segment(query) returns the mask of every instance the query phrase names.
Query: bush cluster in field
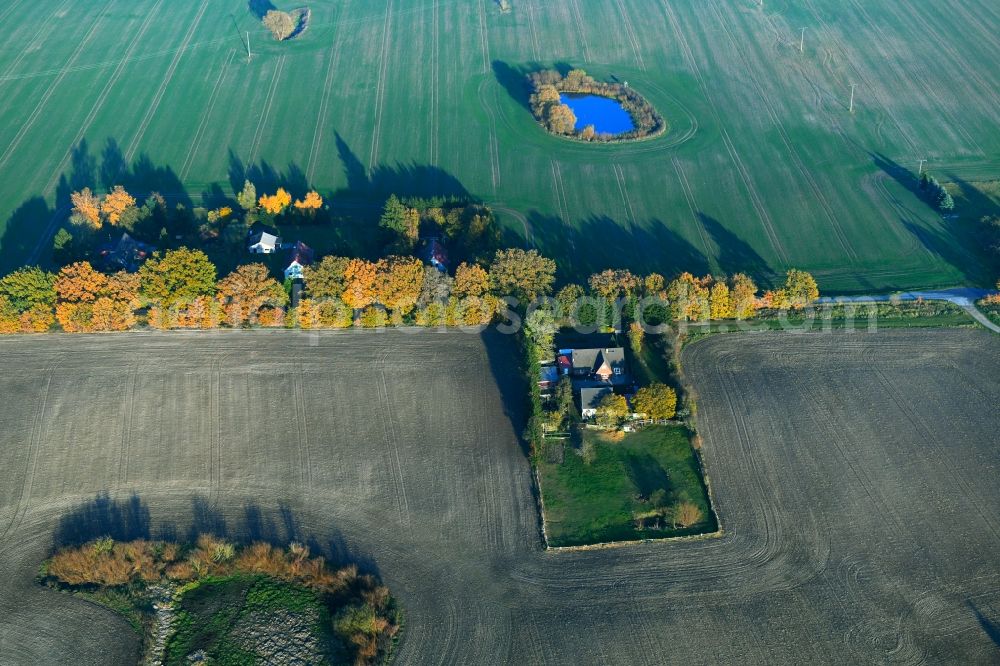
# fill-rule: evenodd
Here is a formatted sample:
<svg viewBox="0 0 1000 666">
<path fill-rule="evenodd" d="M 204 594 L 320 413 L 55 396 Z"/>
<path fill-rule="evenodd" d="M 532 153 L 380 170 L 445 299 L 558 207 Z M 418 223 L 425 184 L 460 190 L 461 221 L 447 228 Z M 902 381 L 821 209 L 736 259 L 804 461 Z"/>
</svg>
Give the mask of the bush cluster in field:
<svg viewBox="0 0 1000 666">
<path fill-rule="evenodd" d="M 388 589 L 371 576 L 359 574 L 355 565 L 331 570 L 321 556 L 311 556 L 308 547 L 295 543 L 284 549 L 261 542 L 240 546 L 210 535 L 201 535 L 194 544 L 142 540 L 118 542 L 106 537 L 76 547 L 60 549 L 41 568 L 41 580 L 46 584 L 78 591 L 124 615 L 132 622 L 150 611 L 149 591 L 151 587 L 166 584 L 179 586 L 175 596 L 180 601 L 203 586 L 229 580 L 252 580 L 247 586 L 246 602 L 253 609 L 284 609 L 293 611 L 321 605 L 330 619 L 326 624 L 357 664 L 372 663 L 388 652 L 399 629 L 398 611 Z M 177 632 L 170 644 L 182 645 L 203 628 L 181 612 Z"/>
<path fill-rule="evenodd" d="M 609 142 L 639 139 L 661 133 L 666 130 L 666 122 L 647 100 L 635 90 L 622 83 L 599 82 L 580 69 L 573 69 L 564 76 L 557 70 L 541 70 L 528 75 L 531 94 L 529 102 L 533 115 L 550 132 L 587 141 Z M 631 116 L 635 128 L 631 131 L 614 135 L 596 132 L 594 127 L 589 125 L 579 130 L 575 128 L 577 120 L 572 110 L 560 101 L 560 93 L 592 94 L 616 100 Z"/>
</svg>

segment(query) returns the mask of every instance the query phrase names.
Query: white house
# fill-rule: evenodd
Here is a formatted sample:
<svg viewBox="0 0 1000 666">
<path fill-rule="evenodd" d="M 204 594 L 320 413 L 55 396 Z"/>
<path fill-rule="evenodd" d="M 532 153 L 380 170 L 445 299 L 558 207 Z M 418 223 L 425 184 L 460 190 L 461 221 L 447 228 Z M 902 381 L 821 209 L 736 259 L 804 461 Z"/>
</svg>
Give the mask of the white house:
<svg viewBox="0 0 1000 666">
<path fill-rule="evenodd" d="M 265 230 L 261 230 L 256 232 L 251 232 L 248 242 L 248 251 L 253 254 L 272 254 L 281 247 L 281 239 L 277 235 Z"/>
<path fill-rule="evenodd" d="M 311 248 L 301 241 L 297 241 L 291 248 L 290 262 L 289 266 L 285 269 L 284 274 L 286 280 L 303 279 L 303 267 L 313 264 L 314 252 Z"/>
</svg>

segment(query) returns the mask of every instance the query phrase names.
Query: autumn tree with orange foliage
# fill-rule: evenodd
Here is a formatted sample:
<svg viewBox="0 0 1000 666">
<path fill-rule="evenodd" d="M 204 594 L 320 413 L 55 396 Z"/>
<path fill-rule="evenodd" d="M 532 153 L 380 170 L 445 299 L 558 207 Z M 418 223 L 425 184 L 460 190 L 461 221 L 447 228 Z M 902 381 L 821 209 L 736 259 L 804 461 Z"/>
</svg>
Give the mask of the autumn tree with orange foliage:
<svg viewBox="0 0 1000 666">
<path fill-rule="evenodd" d="M 262 195 L 259 200 L 259 204 L 264 211 L 271 215 L 279 215 L 291 204 L 292 200 L 291 195 L 283 188 L 278 188 L 277 192 L 273 195 Z"/>
<path fill-rule="evenodd" d="M 260 262 L 239 267 L 220 281 L 217 286 L 217 298 L 222 306 L 227 323 L 232 326 L 238 327 L 254 323 L 265 309 L 283 308 L 288 302 L 288 297 L 281 285 L 271 276 L 268 268 Z M 261 324 L 266 325 L 273 320 L 274 313 L 269 312 Z"/>
<path fill-rule="evenodd" d="M 123 272 L 108 276 L 95 270 L 88 262 L 77 262 L 63 268 L 57 276 L 54 284 L 57 297 L 56 318 L 65 332 L 123 331 L 132 328 L 136 323 L 135 311 L 141 304 L 139 293 L 139 276 Z"/>
<path fill-rule="evenodd" d="M 345 289 L 342 296 L 342 300 L 348 307 L 358 310 L 365 308 L 375 302 L 377 273 L 376 265 L 371 262 L 361 259 L 351 259 L 344 270 L 344 277 Z"/>
<path fill-rule="evenodd" d="M 490 280 L 488 272 L 480 266 L 475 264 L 471 265 L 463 262 L 456 268 L 453 288 L 452 291 L 455 295 L 461 298 L 466 297 L 480 297 L 487 293 L 490 287 Z"/>
<path fill-rule="evenodd" d="M 85 261 L 71 264 L 62 268 L 56 278 L 55 285 L 58 301 L 64 303 L 87 302 L 93 302 L 104 292 L 107 286 L 108 279 L 106 275 L 95 270 L 90 263 Z"/>
<path fill-rule="evenodd" d="M 135 206 L 136 200 L 120 185 L 116 185 L 104 198 L 101 204 L 101 211 L 107 218 L 108 222 L 112 225 L 117 225 L 123 214 L 130 208 Z"/>
<path fill-rule="evenodd" d="M 400 315 L 405 315 L 412 312 L 417 302 L 424 278 L 424 268 L 422 262 L 418 259 L 409 257 L 392 256 L 381 260 L 376 265 L 376 274 L 374 286 L 375 300 L 387 308 Z"/>
</svg>

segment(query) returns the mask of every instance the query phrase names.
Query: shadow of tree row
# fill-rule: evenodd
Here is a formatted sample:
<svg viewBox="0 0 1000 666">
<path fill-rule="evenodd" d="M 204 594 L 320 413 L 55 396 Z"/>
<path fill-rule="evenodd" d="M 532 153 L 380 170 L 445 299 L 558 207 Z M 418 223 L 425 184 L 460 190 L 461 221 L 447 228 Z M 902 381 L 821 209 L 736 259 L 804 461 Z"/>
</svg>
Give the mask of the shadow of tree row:
<svg viewBox="0 0 1000 666">
<path fill-rule="evenodd" d="M 978 229 L 967 220 L 963 221 L 958 219 L 949 220 L 949 231 L 940 231 L 930 228 L 907 216 L 900 216 L 900 224 L 931 254 L 958 269 L 965 279 L 973 283 L 989 282 L 989 277 L 984 268 L 984 263 L 989 263 L 990 259 L 983 250 L 983 244 L 979 242 Z M 870 153 L 873 164 L 909 193 L 926 204 L 926 195 L 920 189 L 920 179 L 918 174 L 881 153 Z M 955 183 L 972 209 L 985 210 L 996 206 L 969 182 L 952 173 L 946 173 L 946 180 Z"/>
<path fill-rule="evenodd" d="M 235 193 L 241 191 L 245 180 L 252 182 L 262 194 L 283 187 L 298 199 L 312 188 L 303 169 L 294 162 L 282 168 L 263 160 L 253 164 L 245 164 L 233 150 L 229 151 L 228 181 L 231 189 L 227 193 L 217 182 L 198 192 L 189 192 L 172 166 L 156 165 L 147 154 L 141 154 L 131 163 L 127 163 L 122 148 L 110 137 L 96 154 L 85 139 L 72 148 L 67 172 L 60 175 L 55 190 L 54 202 L 50 204 L 41 193 L 29 197 L 16 208 L 7 220 L 0 238 L 0 274 L 29 263 L 50 264 L 52 239 L 59 228 L 66 228 L 71 210 L 71 194 L 86 187 L 108 189 L 119 184 L 140 200 L 155 192 L 163 196 L 172 207 L 179 205 L 189 210 L 196 206 L 212 209 L 224 206 L 236 207 Z M 458 179 L 438 167 L 414 164 L 381 165 L 369 171 L 338 133 L 335 147 L 344 167 L 347 185 L 334 192 L 322 192 L 333 211 L 350 211 L 361 227 L 371 229 L 386 198 L 392 193 L 407 197 L 473 199 Z M 351 250 L 367 257 L 378 250 L 374 236 L 370 234 L 370 247 L 359 247 L 352 241 Z M 335 252 L 346 248 L 315 248 L 322 252 Z M 140 239 L 156 244 L 157 238 Z"/>
<path fill-rule="evenodd" d="M 238 519 L 229 518 L 203 496 L 194 495 L 190 498 L 191 514 L 188 520 L 154 525 L 148 504 L 135 494 L 124 500 L 115 499 L 106 494 L 101 494 L 80 505 L 60 518 L 53 537 L 54 548 L 78 546 L 100 537 L 109 536 L 117 541 L 130 541 L 138 539 L 192 542 L 201 534 L 209 534 L 242 543 L 266 542 L 276 546 L 285 546 L 294 541 L 307 545 L 313 553 L 321 554 L 334 564 L 356 564 L 365 573 L 379 574 L 374 560 L 349 546 L 343 534 L 331 525 L 324 535 L 305 533 L 295 513 L 286 503 L 267 508 L 251 501 L 244 505 Z"/>
</svg>

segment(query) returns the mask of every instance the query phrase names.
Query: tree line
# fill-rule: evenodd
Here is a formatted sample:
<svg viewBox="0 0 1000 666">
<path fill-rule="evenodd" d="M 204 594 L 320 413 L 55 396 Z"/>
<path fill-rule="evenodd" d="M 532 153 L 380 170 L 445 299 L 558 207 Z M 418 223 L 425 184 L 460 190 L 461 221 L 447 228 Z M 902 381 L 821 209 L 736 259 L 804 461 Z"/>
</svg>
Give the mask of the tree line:
<svg viewBox="0 0 1000 666">
<path fill-rule="evenodd" d="M 143 324 L 159 329 L 263 326 L 315 328 L 376 327 L 389 325 L 446 326 L 482 326 L 499 320 L 513 304 L 526 304 L 546 296 L 551 306 L 531 312 L 525 325 L 536 331 L 544 326 L 540 319 L 549 317 L 552 329 L 568 322 L 599 327 L 608 325 L 616 303 L 636 303 L 640 296 L 655 296 L 644 317 L 683 321 L 732 318 L 747 319 L 764 307 L 802 307 L 818 295 L 814 280 L 805 272 L 790 270 L 784 286 L 760 295 L 752 279 L 739 273 L 728 280 L 682 274 L 668 283 L 655 273 L 640 280 L 627 271 L 607 271 L 591 276 L 589 292 L 574 283 L 565 286 L 552 297 L 556 263 L 533 250 L 499 249 L 488 263 L 460 263 L 452 273 L 445 273 L 413 256 L 393 255 L 375 260 L 328 255 L 304 270 L 304 285 L 293 305 L 288 292 L 261 263 L 244 264 L 219 280 L 216 267 L 202 250 L 183 248 L 156 253 L 135 272 L 102 273 L 85 261 L 71 263 L 54 273 L 27 266 L 0 278 L 0 333 L 45 332 L 57 323 L 66 332 L 125 331 Z"/>
<path fill-rule="evenodd" d="M 557 70 L 541 70 L 530 73 L 527 77 L 530 90 L 529 106 L 536 119 L 552 133 L 569 136 L 583 140 L 606 142 L 638 139 L 660 133 L 666 129 L 666 122 L 645 98 L 625 83 L 599 82 L 581 69 L 572 69 L 565 76 Z M 634 128 L 628 132 L 615 135 L 597 132 L 592 124 L 576 130 L 577 119 L 571 108 L 561 101 L 561 93 L 593 94 L 616 100 L 631 116 Z"/>
</svg>

